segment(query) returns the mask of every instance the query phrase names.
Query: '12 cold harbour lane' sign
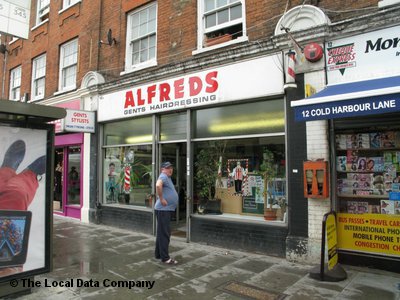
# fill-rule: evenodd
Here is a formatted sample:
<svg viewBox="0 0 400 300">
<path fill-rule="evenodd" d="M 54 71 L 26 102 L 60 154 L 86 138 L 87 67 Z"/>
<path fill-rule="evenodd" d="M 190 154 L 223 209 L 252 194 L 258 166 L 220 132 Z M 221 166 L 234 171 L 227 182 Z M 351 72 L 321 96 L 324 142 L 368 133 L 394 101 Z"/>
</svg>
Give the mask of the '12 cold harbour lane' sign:
<svg viewBox="0 0 400 300">
<path fill-rule="evenodd" d="M 308 121 L 326 119 L 341 118 L 384 113 L 400 111 L 400 94 L 392 94 L 375 97 L 377 96 L 350 100 L 321 103 L 310 105 L 295 107 L 295 121 Z"/>
</svg>

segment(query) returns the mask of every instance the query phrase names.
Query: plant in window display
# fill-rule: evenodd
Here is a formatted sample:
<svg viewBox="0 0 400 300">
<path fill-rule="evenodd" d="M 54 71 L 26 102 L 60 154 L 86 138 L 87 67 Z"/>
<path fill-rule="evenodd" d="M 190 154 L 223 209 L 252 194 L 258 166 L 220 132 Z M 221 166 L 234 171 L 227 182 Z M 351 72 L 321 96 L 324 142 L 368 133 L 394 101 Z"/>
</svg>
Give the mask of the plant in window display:
<svg viewBox="0 0 400 300">
<path fill-rule="evenodd" d="M 196 156 L 195 167 L 194 183 L 198 194 L 200 198 L 200 202 L 198 208 L 199 213 L 204 213 L 212 211 L 215 213 L 220 213 L 221 200 L 215 198 L 216 188 L 217 185 L 221 185 L 222 165 L 222 157 L 226 146 L 226 142 L 213 141 L 209 143 L 207 147 L 200 150 Z M 209 208 L 213 207 L 213 209 Z"/>
<path fill-rule="evenodd" d="M 264 147 L 263 154 L 263 161 L 260 166 L 260 170 L 262 175 L 264 179 L 264 218 L 267 220 L 276 220 L 276 209 L 273 209 L 274 193 L 274 181 L 276 177 L 277 173 L 277 168 L 276 164 L 274 160 L 274 155 L 272 151 Z"/>
</svg>

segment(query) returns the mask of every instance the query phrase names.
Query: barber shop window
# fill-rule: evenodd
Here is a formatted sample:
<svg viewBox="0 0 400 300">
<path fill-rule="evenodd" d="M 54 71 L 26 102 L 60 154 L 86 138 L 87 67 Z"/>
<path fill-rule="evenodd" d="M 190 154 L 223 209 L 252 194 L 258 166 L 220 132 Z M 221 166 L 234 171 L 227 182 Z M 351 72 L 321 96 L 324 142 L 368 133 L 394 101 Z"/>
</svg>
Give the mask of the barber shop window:
<svg viewBox="0 0 400 300">
<path fill-rule="evenodd" d="M 285 221 L 287 203 L 286 198 L 286 171 L 284 117 L 284 106 L 283 99 L 258 102 L 199 110 L 194 112 L 194 177 L 194 212 L 200 214 L 210 214 L 222 217 L 238 217 L 263 221 Z"/>
<path fill-rule="evenodd" d="M 132 120 L 116 122 L 104 125 L 104 138 L 105 144 L 103 147 L 103 204 L 116 205 L 127 205 L 152 208 L 151 192 L 152 174 L 152 129 L 151 117 Z"/>
</svg>

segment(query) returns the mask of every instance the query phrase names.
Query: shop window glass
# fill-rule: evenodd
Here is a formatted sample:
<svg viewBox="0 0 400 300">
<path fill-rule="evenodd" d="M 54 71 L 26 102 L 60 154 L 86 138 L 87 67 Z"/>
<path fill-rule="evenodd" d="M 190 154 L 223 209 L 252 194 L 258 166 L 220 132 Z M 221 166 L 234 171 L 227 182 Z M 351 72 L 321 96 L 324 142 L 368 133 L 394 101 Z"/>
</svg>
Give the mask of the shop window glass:
<svg viewBox="0 0 400 300">
<path fill-rule="evenodd" d="M 161 116 L 160 121 L 160 141 L 182 140 L 186 140 L 186 136 L 187 116 L 186 112 L 181 113 L 171 114 Z"/>
<path fill-rule="evenodd" d="M 133 205 L 147 207 L 152 207 L 151 198 L 152 156 L 152 145 L 137 145 L 133 146 L 110 147 L 105 149 L 105 154 L 103 168 L 103 204 L 126 205 Z"/>
<path fill-rule="evenodd" d="M 198 110 L 194 112 L 194 137 L 197 138 L 244 135 L 252 134 L 283 133 L 285 121 L 284 118 L 284 103 L 282 99 L 242 104 L 220 107 Z"/>
<path fill-rule="evenodd" d="M 358 214 L 370 213 L 375 214 L 383 214 L 400 215 L 400 202 L 396 202 L 400 199 L 400 170 L 399 165 L 400 151 L 400 131 L 374 127 L 374 131 L 365 131 L 362 129 L 351 131 L 346 131 L 335 135 L 336 149 L 336 166 L 337 176 L 336 180 L 337 194 L 339 206 L 339 212 L 343 213 Z M 394 125 L 390 125 L 392 129 Z"/>
<path fill-rule="evenodd" d="M 151 143 L 153 138 L 152 131 L 152 120 L 151 116 L 146 118 L 142 118 L 110 123 L 104 125 L 104 141 L 105 145 L 123 145 L 130 144 Z"/>
<path fill-rule="evenodd" d="M 196 142 L 194 146 L 194 206 L 198 213 L 204 213 L 221 214 L 225 216 L 233 215 L 257 218 L 261 220 L 265 219 L 265 210 L 273 212 L 276 216 L 269 219 L 284 221 L 286 206 L 285 141 L 284 135 L 280 136 L 253 138 Z"/>
</svg>

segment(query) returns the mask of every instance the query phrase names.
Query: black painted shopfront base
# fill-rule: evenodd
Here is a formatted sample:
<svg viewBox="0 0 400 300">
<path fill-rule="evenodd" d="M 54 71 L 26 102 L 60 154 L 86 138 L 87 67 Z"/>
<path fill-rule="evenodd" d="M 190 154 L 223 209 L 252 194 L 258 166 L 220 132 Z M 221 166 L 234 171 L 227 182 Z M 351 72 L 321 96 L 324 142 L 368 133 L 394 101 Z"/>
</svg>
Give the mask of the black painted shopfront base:
<svg viewBox="0 0 400 300">
<path fill-rule="evenodd" d="M 129 208 L 105 206 L 102 206 L 98 211 L 98 218 L 99 224 L 102 224 L 135 231 L 140 232 L 147 234 L 152 234 L 153 227 L 152 218 L 152 210 L 137 210 Z"/>
<path fill-rule="evenodd" d="M 383 270 L 391 272 L 400 273 L 400 258 L 392 258 L 381 256 L 376 256 L 365 254 L 361 254 L 349 252 L 345 252 L 339 251 L 339 263 L 344 264 L 355 266 L 365 267 Z"/>
<path fill-rule="evenodd" d="M 283 225 L 271 225 L 255 222 L 249 222 L 237 221 L 229 219 L 225 219 L 217 216 L 214 217 L 200 216 L 191 216 L 191 241 L 231 249 L 247 251 L 280 257 L 286 257 L 286 239 L 288 231 L 287 227 Z"/>
</svg>

